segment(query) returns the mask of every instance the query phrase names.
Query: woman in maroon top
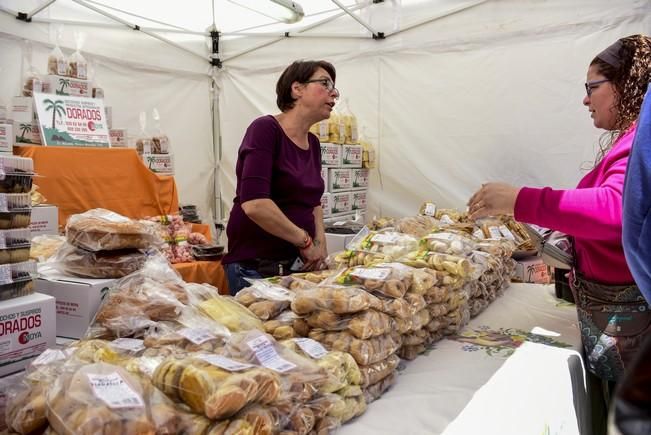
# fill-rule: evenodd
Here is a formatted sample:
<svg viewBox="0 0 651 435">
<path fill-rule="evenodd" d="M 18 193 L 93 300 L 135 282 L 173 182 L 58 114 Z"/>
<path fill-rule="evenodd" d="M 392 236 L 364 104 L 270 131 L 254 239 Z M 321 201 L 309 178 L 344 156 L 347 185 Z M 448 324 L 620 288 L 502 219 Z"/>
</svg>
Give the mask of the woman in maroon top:
<svg viewBox="0 0 651 435">
<path fill-rule="evenodd" d="M 232 295 L 249 284 L 243 278 L 257 278 L 286 274 L 296 270 L 312 270 L 320 268 L 327 254 L 321 205 L 321 198 L 325 188 L 321 173 L 321 154 L 319 139 L 308 131 L 311 125 L 329 117 L 339 93 L 335 87 L 336 71 L 330 63 L 323 61 L 296 61 L 286 68 L 276 84 L 277 104 L 282 113 L 260 117 L 253 121 L 247 130 L 239 150 L 236 168 L 237 183 L 236 192 L 227 228 L 229 250 L 223 261 Z"/>
</svg>

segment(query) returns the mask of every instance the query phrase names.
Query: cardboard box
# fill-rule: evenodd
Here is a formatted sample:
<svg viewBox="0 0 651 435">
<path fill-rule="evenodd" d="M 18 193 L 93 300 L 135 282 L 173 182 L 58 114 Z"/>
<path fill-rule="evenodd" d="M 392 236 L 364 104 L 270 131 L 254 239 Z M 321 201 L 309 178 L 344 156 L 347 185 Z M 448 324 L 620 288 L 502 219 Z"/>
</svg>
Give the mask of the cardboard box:
<svg viewBox="0 0 651 435">
<path fill-rule="evenodd" d="M 352 190 L 359 189 L 367 189 L 369 186 L 369 169 L 357 168 L 355 169 L 351 169 L 352 175 Z"/>
<path fill-rule="evenodd" d="M 55 331 L 56 327 L 55 308 L 55 299 L 50 296 L 38 293 L 2 301 L 0 305 L 0 377 L 24 369 L 29 363 L 46 349 L 55 346 Z"/>
<path fill-rule="evenodd" d="M 367 207 L 367 190 L 361 190 L 359 191 L 355 191 L 351 192 L 351 207 L 352 211 L 360 210 L 365 211 Z"/>
<path fill-rule="evenodd" d="M 13 144 L 18 146 L 23 145 L 38 145 L 42 144 L 41 131 L 39 124 L 36 120 L 31 123 L 18 122 L 14 121 L 13 126 L 14 141 Z"/>
<path fill-rule="evenodd" d="M 352 211 L 352 196 L 351 192 L 341 192 L 337 193 L 331 193 L 331 214 L 336 214 L 350 212 Z"/>
<path fill-rule="evenodd" d="M 109 130 L 113 128 L 113 121 L 112 114 L 113 116 L 112 107 L 110 106 L 105 106 L 105 111 L 106 121 L 107 127 Z"/>
<path fill-rule="evenodd" d="M 321 143 L 321 159 L 322 167 L 336 167 L 341 166 L 342 160 L 342 149 L 341 145 L 328 143 Z"/>
<path fill-rule="evenodd" d="M 360 145 L 342 145 L 342 167 L 357 168 L 362 168 L 363 147 Z"/>
<path fill-rule="evenodd" d="M 0 123 L 6 123 L 8 122 L 7 115 L 7 106 L 5 105 L 0 104 Z"/>
<path fill-rule="evenodd" d="M 328 170 L 328 180 L 329 178 L 328 191 L 331 192 L 336 192 L 350 190 L 352 187 L 352 169 L 336 168 L 332 168 Z"/>
<path fill-rule="evenodd" d="M 25 123 L 30 124 L 34 121 L 37 121 L 33 97 L 18 96 L 12 98 L 12 116 L 9 118 L 15 123 Z"/>
<path fill-rule="evenodd" d="M 330 216 L 331 214 L 331 209 L 332 205 L 331 198 L 331 194 L 327 192 L 325 193 L 324 193 L 321 199 L 321 205 L 323 212 L 323 214 L 324 218 Z"/>
<path fill-rule="evenodd" d="M 52 94 L 74 96 L 91 97 L 91 84 L 89 80 L 83 80 L 75 78 L 53 75 L 46 75 L 43 81 L 43 92 Z"/>
<path fill-rule="evenodd" d="M 110 129 L 109 131 L 110 141 L 111 147 L 128 147 L 128 129 Z"/>
<path fill-rule="evenodd" d="M 3 123 L 0 126 L 0 152 L 13 152 L 13 146 L 15 138 L 13 131 L 13 124 Z"/>
<path fill-rule="evenodd" d="M 327 168 L 322 168 L 321 171 L 321 176 L 324 181 L 324 184 L 327 192 L 327 190 L 329 184 L 328 173 L 329 169 Z"/>
<path fill-rule="evenodd" d="M 551 274 L 547 265 L 543 261 L 541 257 L 535 256 L 526 258 L 516 261 L 516 266 L 514 272 L 514 280 L 527 283 L 534 283 L 547 284 L 551 282 Z"/>
<path fill-rule="evenodd" d="M 361 213 L 358 211 L 354 213 L 347 212 L 341 213 L 336 214 L 324 219 L 324 223 L 330 225 L 338 223 L 336 222 L 341 222 L 354 221 L 359 215 L 362 219 L 357 221 L 362 223 L 366 222 L 366 213 Z"/>
<path fill-rule="evenodd" d="M 173 154 L 142 154 L 142 159 L 144 163 L 151 171 L 156 173 L 169 175 L 174 173 Z"/>
<path fill-rule="evenodd" d="M 58 209 L 56 206 L 48 205 L 40 205 L 32 208 L 31 222 L 29 226 L 32 237 L 40 235 L 58 235 Z"/>
<path fill-rule="evenodd" d="M 90 279 L 64 276 L 56 273 L 39 271 L 41 275 L 36 282 L 36 291 L 53 296 L 56 300 L 56 335 L 68 338 L 81 338 L 85 334 L 88 327 L 95 315 L 103 298 L 108 294 L 109 289 L 116 280 L 112 279 Z"/>
</svg>

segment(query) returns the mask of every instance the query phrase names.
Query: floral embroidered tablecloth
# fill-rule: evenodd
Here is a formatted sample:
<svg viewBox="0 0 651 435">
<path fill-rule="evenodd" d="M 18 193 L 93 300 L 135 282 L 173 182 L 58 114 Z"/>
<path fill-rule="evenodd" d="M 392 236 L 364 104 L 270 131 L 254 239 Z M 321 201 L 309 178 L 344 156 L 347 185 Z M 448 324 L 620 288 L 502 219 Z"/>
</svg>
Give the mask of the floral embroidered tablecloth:
<svg viewBox="0 0 651 435">
<path fill-rule="evenodd" d="M 509 289 L 457 335 L 443 340 L 427 353 L 408 363 L 400 373 L 396 384 L 379 400 L 371 404 L 367 412 L 355 421 L 343 426 L 338 433 L 349 435 L 379 434 L 522 435 L 590 434 L 590 417 L 576 312 L 573 305 L 561 304 L 554 296 L 553 286 L 513 283 Z"/>
</svg>

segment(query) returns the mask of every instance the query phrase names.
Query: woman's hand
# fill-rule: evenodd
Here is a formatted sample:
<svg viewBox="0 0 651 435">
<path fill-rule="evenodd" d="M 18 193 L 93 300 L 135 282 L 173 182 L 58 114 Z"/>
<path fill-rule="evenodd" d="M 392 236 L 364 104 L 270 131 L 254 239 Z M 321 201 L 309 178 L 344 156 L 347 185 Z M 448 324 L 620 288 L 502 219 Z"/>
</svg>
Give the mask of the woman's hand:
<svg viewBox="0 0 651 435">
<path fill-rule="evenodd" d="M 492 216 L 504 214 L 513 214 L 516 201 L 520 188 L 515 187 L 504 183 L 497 183 L 493 182 L 484 184 L 470 199 L 468 203 L 469 209 L 469 215 L 470 219 L 474 220 L 488 216 Z"/>
<path fill-rule="evenodd" d="M 319 264 L 323 261 L 321 245 L 313 241 L 307 248 L 299 250 L 300 255 L 304 262 L 303 271 L 311 271 L 316 269 Z"/>
</svg>

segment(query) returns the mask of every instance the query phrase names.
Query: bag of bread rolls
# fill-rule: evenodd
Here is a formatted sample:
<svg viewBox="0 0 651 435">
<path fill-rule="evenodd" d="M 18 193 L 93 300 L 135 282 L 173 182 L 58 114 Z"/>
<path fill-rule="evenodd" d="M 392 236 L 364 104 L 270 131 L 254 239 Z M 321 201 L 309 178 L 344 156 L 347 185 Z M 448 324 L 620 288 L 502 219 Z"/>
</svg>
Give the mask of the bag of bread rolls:
<svg viewBox="0 0 651 435">
<path fill-rule="evenodd" d="M 331 285 L 325 285 L 301 291 L 298 291 L 291 305 L 291 309 L 296 313 L 300 315 L 305 315 L 318 310 L 330 311 L 337 314 L 353 313 L 366 310 L 379 302 L 376 297 L 360 287 Z"/>
<path fill-rule="evenodd" d="M 359 367 L 362 378 L 361 386 L 364 388 L 377 383 L 384 379 L 396 370 L 400 362 L 400 358 L 394 354 L 385 359 L 369 365 Z"/>
<path fill-rule="evenodd" d="M 265 280 L 254 280 L 250 286 L 239 291 L 235 298 L 239 302 L 245 306 L 259 318 L 262 320 L 267 320 L 274 318 L 287 309 L 294 298 L 294 293 L 280 286 L 271 283 Z"/>
<path fill-rule="evenodd" d="M 396 334 L 387 334 L 366 340 L 361 340 L 356 338 L 347 332 L 330 332 L 318 330 L 312 330 L 309 337 L 320 342 L 328 349 L 341 351 L 350 353 L 359 365 L 368 365 L 385 359 L 389 356 L 397 351 L 401 345 L 401 338 Z"/>
</svg>

